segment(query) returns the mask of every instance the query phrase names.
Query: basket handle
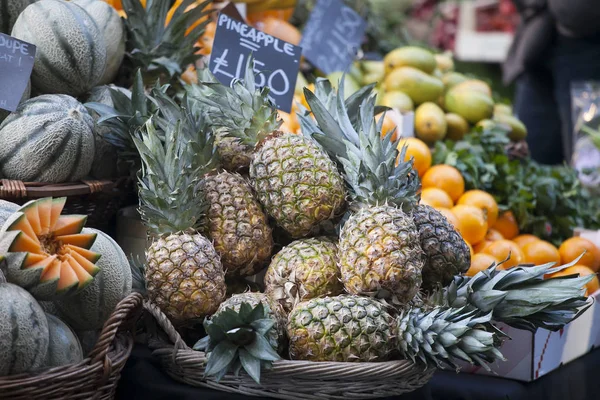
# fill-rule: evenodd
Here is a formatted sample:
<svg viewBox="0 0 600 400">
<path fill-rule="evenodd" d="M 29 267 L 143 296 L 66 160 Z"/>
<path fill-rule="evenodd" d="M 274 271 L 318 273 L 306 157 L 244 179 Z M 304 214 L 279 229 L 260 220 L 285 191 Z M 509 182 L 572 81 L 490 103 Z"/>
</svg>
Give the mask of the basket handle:
<svg viewBox="0 0 600 400">
<path fill-rule="evenodd" d="M 149 301 L 144 301 L 144 307 L 157 322 L 160 327 L 166 333 L 170 340 L 175 346 L 175 350 L 180 349 L 187 349 L 188 347 L 180 335 L 166 315 L 162 312 L 158 306 Z"/>
<path fill-rule="evenodd" d="M 107 356 L 111 344 L 114 340 L 119 328 L 127 321 L 129 317 L 140 309 L 143 301 L 143 296 L 139 293 L 133 292 L 119 302 L 111 315 L 104 325 L 99 338 L 96 344 L 89 355 L 93 362 L 103 361 Z"/>
</svg>

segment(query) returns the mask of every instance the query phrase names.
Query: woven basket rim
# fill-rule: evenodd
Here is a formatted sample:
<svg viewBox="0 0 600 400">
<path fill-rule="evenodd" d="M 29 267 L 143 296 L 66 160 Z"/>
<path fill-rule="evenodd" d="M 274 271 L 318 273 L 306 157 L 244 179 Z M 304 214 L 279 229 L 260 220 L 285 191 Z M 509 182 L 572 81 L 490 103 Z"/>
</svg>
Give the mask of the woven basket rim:
<svg viewBox="0 0 600 400">
<path fill-rule="evenodd" d="M 115 188 L 119 187 L 131 178 L 123 177 L 112 180 L 83 180 L 75 182 L 61 183 L 27 182 L 16 180 L 0 179 L 0 199 L 13 199 L 32 198 L 55 197 L 85 195 L 104 192 L 103 193 L 111 192 Z"/>
<path fill-rule="evenodd" d="M 37 372 L 6 376 L 0 376 L 0 393 L 7 390 L 12 390 L 22 386 L 60 380 L 62 381 L 76 379 L 82 373 L 91 369 L 97 372 L 98 377 L 97 388 L 105 385 L 113 374 L 119 372 L 124 365 L 130 354 L 133 346 L 133 338 L 131 334 L 122 332 L 124 329 L 129 330 L 128 324 L 137 319 L 137 315 L 141 310 L 143 298 L 141 294 L 135 292 L 130 294 L 119 302 L 109 318 L 105 323 L 102 329 L 97 342 L 88 357 L 78 363 L 47 369 Z"/>
<path fill-rule="evenodd" d="M 247 374 L 241 373 L 238 377 L 228 373 L 220 382 L 204 376 L 207 355 L 203 352 L 194 350 L 187 346 L 173 325 L 160 309 L 149 301 L 144 301 L 144 309 L 154 317 L 160 327 L 167 335 L 170 343 L 162 339 L 148 341 L 154 355 L 160 362 L 167 374 L 179 381 L 194 386 L 207 387 L 218 390 L 255 396 L 264 396 L 285 399 L 301 398 L 305 399 L 372 398 L 396 395 L 410 391 L 427 383 L 436 370 L 416 364 L 409 360 L 393 360 L 382 362 L 353 363 L 349 362 L 318 362 L 291 360 L 282 360 L 274 362 L 271 370 L 261 371 L 261 385 L 256 384 Z M 293 388 L 299 385 L 315 385 L 315 387 L 302 387 L 303 392 L 294 393 Z M 373 392 L 367 393 L 370 386 L 377 387 Z M 305 391 L 314 391 L 314 395 Z"/>
</svg>

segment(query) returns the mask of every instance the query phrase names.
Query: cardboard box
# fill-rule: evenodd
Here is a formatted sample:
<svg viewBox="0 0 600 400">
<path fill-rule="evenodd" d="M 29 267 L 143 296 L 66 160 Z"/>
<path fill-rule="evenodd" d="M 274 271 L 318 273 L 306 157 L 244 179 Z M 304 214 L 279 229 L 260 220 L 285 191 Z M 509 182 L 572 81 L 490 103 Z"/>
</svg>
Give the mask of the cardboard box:
<svg viewBox="0 0 600 400">
<path fill-rule="evenodd" d="M 488 372 L 482 368 L 465 364 L 461 366 L 462 372 L 498 376 L 527 382 L 535 380 L 558 368 L 562 365 L 581 357 L 600 345 L 600 306 L 598 302 L 600 298 L 600 290 L 592 295 L 594 302 L 591 307 L 577 319 L 560 331 L 552 332 L 540 328 L 535 334 L 503 325 L 499 327 L 512 339 L 506 341 L 500 350 L 508 361 L 499 361 L 492 366 L 492 372 Z M 575 235 L 584 237 L 592 241 L 598 246 L 600 245 L 600 231 L 591 231 L 583 229 L 576 229 Z"/>
</svg>

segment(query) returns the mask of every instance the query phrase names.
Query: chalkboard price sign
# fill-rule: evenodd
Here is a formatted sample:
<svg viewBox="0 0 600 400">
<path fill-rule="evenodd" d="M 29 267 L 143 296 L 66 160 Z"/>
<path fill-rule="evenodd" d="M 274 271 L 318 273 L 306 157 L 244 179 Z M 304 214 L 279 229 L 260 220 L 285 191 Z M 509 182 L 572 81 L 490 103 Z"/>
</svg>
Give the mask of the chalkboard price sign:
<svg viewBox="0 0 600 400">
<path fill-rule="evenodd" d="M 256 83 L 260 88 L 266 86 L 270 88 L 270 97 L 280 110 L 290 113 L 299 68 L 302 49 L 296 46 L 264 33 L 224 13 L 219 15 L 210 63 L 210 70 L 221 83 L 228 85 L 235 79 L 243 79 L 247 59 L 252 55 L 254 59 L 254 69 L 257 74 Z"/>
<path fill-rule="evenodd" d="M 32 71 L 35 58 L 36 48 L 33 44 L 27 43 L 5 34 L 0 33 L 0 108 L 11 112 L 15 111 L 26 88 Z"/>
<path fill-rule="evenodd" d="M 367 25 L 365 20 L 351 8 L 344 5 L 342 0 L 319 0 L 313 10 L 303 33 L 303 37 L 300 45 L 303 49 L 303 55 L 315 66 L 326 74 L 341 71 L 347 71 L 363 41 Z"/>
</svg>

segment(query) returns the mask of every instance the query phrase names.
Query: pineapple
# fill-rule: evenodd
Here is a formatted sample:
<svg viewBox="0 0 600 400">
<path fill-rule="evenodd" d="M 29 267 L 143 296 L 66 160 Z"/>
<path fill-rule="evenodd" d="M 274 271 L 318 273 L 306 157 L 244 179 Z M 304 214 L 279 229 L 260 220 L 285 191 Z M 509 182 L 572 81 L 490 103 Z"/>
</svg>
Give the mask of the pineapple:
<svg viewBox="0 0 600 400">
<path fill-rule="evenodd" d="M 194 345 L 194 350 L 204 350 L 207 354 L 208 361 L 206 367 L 205 375 L 214 377 L 218 382 L 230 369 L 237 375 L 242 368 L 259 384 L 261 368 L 270 368 L 273 361 L 280 360 L 279 354 L 285 346 L 285 314 L 280 305 L 261 293 L 246 293 L 235 295 L 221 304 L 217 312 L 209 318 L 204 321 L 204 328 L 208 335 Z"/>
<path fill-rule="evenodd" d="M 273 236 L 267 218 L 258 202 L 254 197 L 250 186 L 242 176 L 227 172 L 223 172 L 206 177 L 200 189 L 204 191 L 209 207 L 207 213 L 207 221 L 205 233 L 213 242 L 216 250 L 221 256 L 221 260 L 228 278 L 252 276 L 264 268 L 271 256 L 273 248 Z"/>
<path fill-rule="evenodd" d="M 132 137 L 142 159 L 142 169 L 139 175 L 139 191 L 141 216 L 153 239 L 147 251 L 145 276 L 148 296 L 177 326 L 191 323 L 213 313 L 224 299 L 226 294 L 225 274 L 218 254 L 210 241 L 199 233 L 202 228 L 202 217 L 206 209 L 206 199 L 197 188 L 204 174 L 214 166 L 213 141 L 208 130 L 206 136 L 198 135 L 189 120 L 170 121 L 155 116 L 148 121 L 138 137 Z M 164 141 L 159 133 L 155 124 L 163 129 Z M 198 138 L 207 138 L 203 143 L 199 143 Z"/>
<path fill-rule="evenodd" d="M 294 239 L 305 237 L 318 232 L 324 224 L 341 214 L 345 205 L 345 190 L 344 183 L 335 165 L 316 143 L 309 138 L 274 130 L 279 125 L 273 122 L 278 114 L 273 103 L 268 99 L 268 88 L 256 89 L 252 58 L 246 66 L 245 80 L 234 82 L 233 88 L 214 82 L 214 77 L 202 78 L 202 76 L 211 76 L 208 70 L 201 72 L 201 85 L 189 85 L 188 94 L 192 99 L 209 107 L 209 116 L 215 125 L 228 127 L 227 135 L 239 138 L 242 144 L 249 146 L 253 149 L 252 160 L 249 167 L 250 181 L 258 199 L 269 216 Z"/>
<path fill-rule="evenodd" d="M 343 289 L 340 279 L 339 269 L 337 265 L 337 245 L 330 239 L 323 237 L 318 238 L 300 239 L 285 247 L 273 257 L 265 275 L 265 292 L 272 298 L 279 301 L 288 313 L 298 302 L 320 297 L 341 295 Z"/>
<path fill-rule="evenodd" d="M 421 246 L 425 254 L 425 263 L 423 269 L 423 289 L 430 291 L 440 285 L 445 286 L 451 282 L 455 275 L 466 273 L 470 266 L 470 250 L 462 237 L 442 214 L 428 205 L 418 205 L 415 210 L 413 216 L 419 233 Z"/>
<path fill-rule="evenodd" d="M 195 0 L 184 0 L 177 8 L 170 10 L 171 1 L 161 0 L 146 0 L 145 8 L 138 0 L 122 0 L 123 9 L 126 15 L 125 22 L 128 34 L 127 51 L 127 56 L 128 67 L 134 70 L 140 69 L 146 83 L 153 84 L 159 79 L 164 83 L 178 83 L 176 78 L 182 75 L 190 65 L 195 65 L 203 56 L 197 52 L 201 50 L 196 46 L 206 27 L 210 22 L 209 16 L 214 12 L 211 8 L 212 0 L 205 1 L 193 8 L 187 9 Z"/>
<path fill-rule="evenodd" d="M 297 304 L 291 312 L 288 318 L 287 331 L 290 342 L 289 347 L 290 359 L 314 361 L 349 362 L 374 362 L 387 360 L 395 349 L 396 328 L 393 317 L 386 311 L 383 304 L 371 298 L 348 295 L 313 299 Z"/>
<path fill-rule="evenodd" d="M 345 179 L 351 188 L 352 212 L 340 231 L 339 250 L 341 277 L 347 292 L 351 294 L 373 296 L 390 300 L 397 304 L 404 304 L 412 300 L 421 286 L 424 261 L 417 227 L 410 213 L 416 204 L 421 183 L 411 161 L 396 163 L 398 154 L 390 134 L 381 139 L 382 119 L 379 124 L 375 123 L 375 97 L 365 98 L 358 107 L 355 103 L 349 109 L 344 101 L 342 83 L 337 97 L 329 92 L 330 111 L 312 92 L 305 90 L 307 99 L 318 125 L 306 116 L 301 117 L 303 132 L 313 136 L 343 167 Z M 322 80 L 317 86 L 327 88 L 328 82 Z M 363 95 L 366 91 L 361 91 L 354 99 Z M 405 159 L 402 153 L 400 160 Z"/>
<path fill-rule="evenodd" d="M 402 357 L 415 361 L 419 360 L 432 367 L 457 368 L 456 360 L 460 360 L 479 365 L 489 370 L 488 363 L 504 359 L 498 348 L 505 336 L 490 321 L 502 322 L 517 328 L 534 332 L 539 328 L 557 331 L 576 318 L 591 305 L 592 301 L 584 297 L 585 285 L 593 276 L 579 277 L 574 275 L 557 278 L 544 278 L 575 264 L 576 260 L 570 264 L 553 268 L 553 263 L 537 266 L 524 265 L 502 271 L 496 264 L 471 278 L 457 276 L 450 286 L 416 307 L 405 309 L 397 319 L 398 335 L 398 348 Z"/>
</svg>

